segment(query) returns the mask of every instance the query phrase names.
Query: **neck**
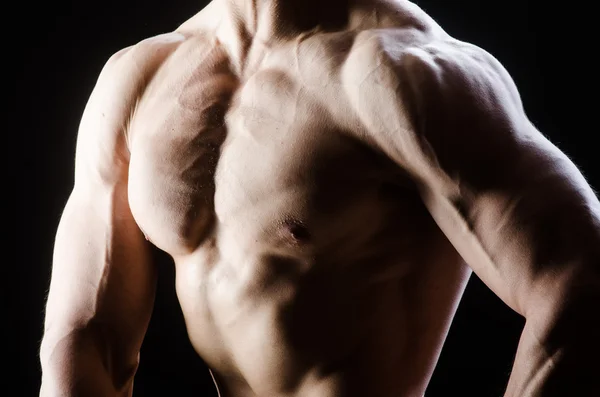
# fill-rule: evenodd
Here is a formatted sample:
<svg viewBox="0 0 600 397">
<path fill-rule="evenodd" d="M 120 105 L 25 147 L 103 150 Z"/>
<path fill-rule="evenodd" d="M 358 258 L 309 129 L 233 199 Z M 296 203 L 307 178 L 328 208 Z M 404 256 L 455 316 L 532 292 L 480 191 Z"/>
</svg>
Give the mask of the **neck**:
<svg viewBox="0 0 600 397">
<path fill-rule="evenodd" d="M 285 37 L 318 28 L 324 30 L 332 30 L 341 28 L 348 23 L 348 8 L 351 0 L 224 0 L 235 14 L 239 15 L 243 21 L 247 32 L 254 37 L 267 38 Z"/>
<path fill-rule="evenodd" d="M 284 40 L 300 33 L 318 29 L 325 31 L 342 29 L 347 25 L 350 3 L 359 0 L 212 0 L 204 9 L 179 27 L 177 31 L 198 31 L 213 32 L 215 36 L 230 52 L 234 66 L 240 73 L 248 61 L 248 57 L 252 58 L 251 48 L 255 43 L 259 46 L 268 46 L 275 41 Z"/>
</svg>

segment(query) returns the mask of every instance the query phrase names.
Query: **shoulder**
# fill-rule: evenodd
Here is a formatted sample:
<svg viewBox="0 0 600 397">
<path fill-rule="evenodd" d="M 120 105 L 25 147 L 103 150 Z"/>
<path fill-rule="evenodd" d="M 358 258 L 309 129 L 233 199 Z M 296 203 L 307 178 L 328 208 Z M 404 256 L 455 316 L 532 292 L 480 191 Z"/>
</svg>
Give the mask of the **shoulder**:
<svg viewBox="0 0 600 397">
<path fill-rule="evenodd" d="M 514 164 L 533 153 L 531 148 L 546 146 L 545 138 L 538 132 L 526 115 L 517 87 L 507 70 L 492 54 L 477 46 L 450 38 L 407 48 L 400 57 L 385 56 L 394 69 L 393 76 L 398 82 L 397 98 L 406 111 L 406 116 L 412 128 L 411 134 L 417 146 L 430 166 L 453 178 L 458 178 L 478 189 L 491 184 L 516 184 Z"/>
<path fill-rule="evenodd" d="M 352 56 L 356 59 L 343 75 L 344 85 L 354 99 L 372 97 L 377 102 L 381 98 L 402 107 L 404 114 L 417 130 L 426 121 L 431 126 L 431 119 L 436 119 L 448 126 L 448 121 L 459 122 L 459 118 L 467 119 L 477 117 L 506 122 L 525 121 L 525 114 L 518 90 L 512 78 L 505 68 L 492 54 L 477 46 L 454 39 L 444 33 L 414 30 L 387 29 L 382 31 L 366 31 Z"/>
<path fill-rule="evenodd" d="M 114 89 L 120 89 L 127 90 L 128 87 L 141 85 L 144 82 L 157 70 L 169 54 L 183 42 L 187 37 L 179 33 L 168 33 L 152 37 L 141 41 L 136 44 L 120 50 L 111 55 L 105 63 L 98 78 L 95 90 Z M 110 82 L 113 84 L 104 87 L 104 82 Z"/>
<path fill-rule="evenodd" d="M 105 131 L 117 131 L 125 127 L 126 121 L 131 115 L 139 98 L 143 95 L 146 87 L 153 76 L 171 52 L 186 39 L 183 35 L 176 33 L 168 33 L 146 39 L 116 52 L 110 56 L 103 66 L 84 111 L 80 131 L 96 130 L 93 125 L 103 125 Z M 99 123 L 100 118 L 103 122 Z"/>
<path fill-rule="evenodd" d="M 497 59 L 482 48 L 454 39 L 446 34 L 412 31 L 409 35 L 397 29 L 370 32 L 362 47 L 357 45 L 356 61 L 343 72 L 343 87 L 353 111 L 360 119 L 364 137 L 372 145 L 378 147 L 414 175 L 420 175 L 426 171 L 436 175 L 442 167 L 451 174 L 459 171 L 464 174 L 471 164 L 487 165 L 490 173 L 510 159 L 506 153 L 516 153 L 523 142 L 542 140 L 526 116 L 517 88 L 510 75 Z"/>
<path fill-rule="evenodd" d="M 486 113 L 490 116 L 516 117 L 525 115 L 518 90 L 511 76 L 500 62 L 492 55 L 480 47 L 457 40 L 448 38 L 444 40 L 435 40 L 423 45 L 410 47 L 397 59 L 388 57 L 390 63 L 394 65 L 396 76 L 405 82 L 403 93 L 408 100 L 417 102 L 421 112 L 433 111 L 472 112 Z"/>
<path fill-rule="evenodd" d="M 506 101 L 520 108 L 521 103 L 518 91 L 510 75 L 504 67 L 492 54 L 481 48 L 469 43 L 457 40 L 441 32 L 429 29 L 414 29 L 397 29 L 375 30 L 364 32 L 358 40 L 356 56 L 362 66 L 362 73 L 354 78 L 365 81 L 378 79 L 394 91 L 400 89 L 404 95 L 422 96 L 426 93 L 436 92 L 438 100 L 461 93 L 465 95 L 470 94 L 484 99 Z M 451 102 L 456 103 L 455 97 Z"/>
<path fill-rule="evenodd" d="M 128 127 L 138 102 L 143 94 L 149 81 L 168 55 L 185 38 L 179 34 L 166 34 L 144 40 L 134 45 L 115 52 L 105 63 L 97 79 L 82 115 L 77 136 L 77 152 L 76 169 L 82 170 L 89 168 L 83 164 L 93 164 L 93 167 L 102 167 L 110 170 L 118 163 L 127 161 L 129 154 L 129 146 Z"/>
</svg>

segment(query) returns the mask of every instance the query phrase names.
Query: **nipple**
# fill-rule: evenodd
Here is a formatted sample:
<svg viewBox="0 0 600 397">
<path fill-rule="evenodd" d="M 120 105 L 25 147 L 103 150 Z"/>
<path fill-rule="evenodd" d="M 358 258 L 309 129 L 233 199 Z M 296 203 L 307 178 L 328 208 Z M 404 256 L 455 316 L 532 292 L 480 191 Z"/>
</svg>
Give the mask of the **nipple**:
<svg viewBox="0 0 600 397">
<path fill-rule="evenodd" d="M 310 233 L 307 228 L 302 222 L 294 220 L 287 220 L 282 223 L 289 236 L 292 241 L 297 244 L 306 244 L 310 242 L 311 237 Z"/>
</svg>

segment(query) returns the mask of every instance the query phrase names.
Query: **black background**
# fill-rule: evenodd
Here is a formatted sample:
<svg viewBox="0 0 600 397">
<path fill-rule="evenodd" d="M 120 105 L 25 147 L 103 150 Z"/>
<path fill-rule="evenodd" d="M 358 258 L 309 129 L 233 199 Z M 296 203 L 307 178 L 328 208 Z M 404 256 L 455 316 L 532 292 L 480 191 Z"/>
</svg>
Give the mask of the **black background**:
<svg viewBox="0 0 600 397">
<path fill-rule="evenodd" d="M 144 38 L 172 30 L 203 7 L 204 1 L 112 0 L 83 2 L 53 1 L 43 4 L 29 3 L 15 4 L 17 12 L 3 11 L 5 26 L 12 26 L 3 39 L 4 65 L 16 70 L 7 74 L 6 84 L 15 86 L 10 93 L 5 135 L 5 188 L 7 231 L 3 271 L 2 305 L 6 308 L 2 329 L 11 336 L 5 338 L 9 354 L 15 355 L 4 362 L 12 368 L 3 372 L 3 382 L 13 391 L 6 395 L 35 396 L 39 387 L 40 377 L 37 353 L 42 333 L 43 307 L 48 284 L 54 233 L 73 181 L 74 146 L 79 119 L 100 70 L 111 54 Z M 416 1 L 452 35 L 485 48 L 501 61 L 516 81 L 528 114 L 536 126 L 573 159 L 593 187 L 600 187 L 600 171 L 595 147 L 597 100 L 595 81 L 596 24 L 587 21 L 590 12 L 581 1 L 562 2 L 530 1 L 456 1 Z M 501 396 L 508 378 L 523 320 L 508 308 L 473 275 L 462 301 L 426 396 Z M 155 310 L 142 351 L 142 361 L 136 378 L 134 396 L 216 396 L 206 369 L 189 344 L 174 290 L 172 264 L 164 254 L 160 254 L 160 280 Z"/>
</svg>

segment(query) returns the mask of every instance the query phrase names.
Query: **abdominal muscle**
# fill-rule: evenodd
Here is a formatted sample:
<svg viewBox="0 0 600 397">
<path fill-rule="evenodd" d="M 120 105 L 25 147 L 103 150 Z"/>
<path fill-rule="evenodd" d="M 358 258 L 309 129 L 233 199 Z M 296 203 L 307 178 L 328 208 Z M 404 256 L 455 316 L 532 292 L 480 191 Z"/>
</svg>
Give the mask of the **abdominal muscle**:
<svg viewBox="0 0 600 397">
<path fill-rule="evenodd" d="M 326 252 L 305 254 L 301 248 L 294 252 L 271 248 L 253 239 L 254 250 L 241 237 L 219 224 L 203 245 L 190 255 L 176 259 L 177 290 L 192 345 L 211 369 L 221 396 L 374 396 L 421 396 L 425 391 L 460 296 L 470 273 L 452 248 L 423 212 L 419 238 L 404 247 L 404 256 L 397 253 L 402 233 L 395 234 L 398 240 L 382 246 L 362 258 L 356 247 L 345 247 L 347 256 L 329 260 Z"/>
</svg>

